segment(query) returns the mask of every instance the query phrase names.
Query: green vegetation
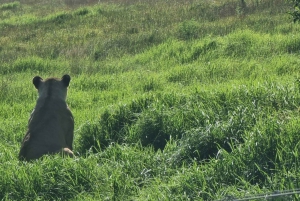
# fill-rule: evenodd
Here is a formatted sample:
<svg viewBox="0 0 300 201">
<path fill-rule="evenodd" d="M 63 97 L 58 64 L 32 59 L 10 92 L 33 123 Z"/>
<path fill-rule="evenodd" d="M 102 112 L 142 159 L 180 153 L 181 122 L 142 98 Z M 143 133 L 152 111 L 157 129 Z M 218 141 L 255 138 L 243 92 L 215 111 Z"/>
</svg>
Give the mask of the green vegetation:
<svg viewBox="0 0 300 201">
<path fill-rule="evenodd" d="M 294 10 L 289 12 L 289 13 L 293 18 L 295 23 L 296 22 L 300 20 L 300 15 L 299 11 L 300 7 L 300 1 L 298 0 L 290 0 L 293 4 L 294 2 L 293 8 L 294 6 Z"/>
<path fill-rule="evenodd" d="M 213 200 L 231 197 L 240 198 L 257 194 L 296 189 L 300 188 L 299 161 L 300 149 L 300 77 L 299 73 L 300 59 L 300 24 L 294 23 L 288 12 L 293 6 L 285 0 L 248 1 L 226 0 L 207 1 L 197 0 L 176 0 L 172 1 L 158 0 L 95 1 L 63 0 L 21 0 L 16 2 L 4 1 L 0 5 L 0 119 L 0 175 L 0 200 Z M 76 159 L 64 159 L 58 156 L 46 156 L 40 160 L 28 163 L 17 161 L 21 140 L 25 134 L 28 118 L 35 104 L 37 94 L 31 79 L 36 75 L 43 77 L 60 77 L 66 73 L 70 74 L 72 79 L 67 100 L 75 118 L 75 146 Z M 285 199 L 298 200 L 300 195 L 293 195 Z"/>
</svg>

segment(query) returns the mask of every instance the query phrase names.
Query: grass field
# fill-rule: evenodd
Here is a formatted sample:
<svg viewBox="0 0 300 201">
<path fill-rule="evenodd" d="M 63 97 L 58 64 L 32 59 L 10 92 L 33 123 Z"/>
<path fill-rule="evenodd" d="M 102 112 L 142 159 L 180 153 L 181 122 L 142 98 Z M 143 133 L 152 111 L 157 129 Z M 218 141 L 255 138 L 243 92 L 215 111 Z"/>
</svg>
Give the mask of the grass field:
<svg viewBox="0 0 300 201">
<path fill-rule="evenodd" d="M 175 0 L 171 1 L 159 0 L 50 0 L 24 0 L 16 1 L 2 0 L 0 6 L 0 137 L 0 200 L 171 200 L 221 200 L 296 190 L 300 188 L 300 70 L 300 24 L 294 23 L 288 13 L 293 6 L 285 0 L 250 0 L 243 4 L 236 0 Z M 62 158 L 58 156 L 46 156 L 39 160 L 27 163 L 18 161 L 17 157 L 27 126 L 29 116 L 36 103 L 37 93 L 32 83 L 32 78 L 37 75 L 44 77 L 60 77 L 67 72 L 72 78 L 69 89 L 67 101 L 75 117 L 75 133 L 74 150 L 77 159 Z M 283 200 L 300 200 L 300 196 L 296 194 L 277 198 Z"/>
</svg>

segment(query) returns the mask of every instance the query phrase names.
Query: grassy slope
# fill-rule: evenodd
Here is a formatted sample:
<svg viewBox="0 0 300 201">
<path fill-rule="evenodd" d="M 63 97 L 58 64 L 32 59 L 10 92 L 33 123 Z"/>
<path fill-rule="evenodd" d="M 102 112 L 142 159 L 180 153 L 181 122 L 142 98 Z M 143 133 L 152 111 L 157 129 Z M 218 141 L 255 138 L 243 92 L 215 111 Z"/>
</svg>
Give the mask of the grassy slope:
<svg viewBox="0 0 300 201">
<path fill-rule="evenodd" d="M 283 1 L 248 2 L 246 11 L 235 1 L 217 1 L 212 2 L 194 1 L 163 1 L 157 0 L 135 3 L 131 1 L 97 2 L 87 1 L 80 6 L 77 1 L 54 1 L 48 2 L 33 0 L 0 5 L 0 81 L 1 112 L 0 133 L 2 140 L 0 144 L 0 173 L 0 198 L 6 200 L 70 199 L 75 200 L 159 200 L 220 199 L 227 195 L 238 197 L 273 191 L 299 188 L 298 162 L 299 148 L 299 65 L 299 25 L 293 24 L 286 12 L 289 8 Z M 22 164 L 16 158 L 20 143 L 26 129 L 27 119 L 36 101 L 36 92 L 31 83 L 32 76 L 61 76 L 68 72 L 72 78 L 68 101 L 76 119 L 75 150 L 79 156 L 76 160 L 48 157 L 32 163 Z"/>
</svg>

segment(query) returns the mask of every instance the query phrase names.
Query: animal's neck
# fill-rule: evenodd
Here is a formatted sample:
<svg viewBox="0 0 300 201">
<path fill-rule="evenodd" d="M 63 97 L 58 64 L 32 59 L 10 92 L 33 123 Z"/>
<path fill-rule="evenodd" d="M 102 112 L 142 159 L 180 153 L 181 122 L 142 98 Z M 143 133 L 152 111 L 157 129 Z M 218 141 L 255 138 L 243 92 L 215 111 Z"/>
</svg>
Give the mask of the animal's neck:
<svg viewBox="0 0 300 201">
<path fill-rule="evenodd" d="M 53 96 L 50 97 L 38 98 L 37 102 L 36 107 L 37 108 L 43 107 L 50 106 L 54 108 L 66 106 L 67 105 L 65 100 L 61 98 Z"/>
</svg>

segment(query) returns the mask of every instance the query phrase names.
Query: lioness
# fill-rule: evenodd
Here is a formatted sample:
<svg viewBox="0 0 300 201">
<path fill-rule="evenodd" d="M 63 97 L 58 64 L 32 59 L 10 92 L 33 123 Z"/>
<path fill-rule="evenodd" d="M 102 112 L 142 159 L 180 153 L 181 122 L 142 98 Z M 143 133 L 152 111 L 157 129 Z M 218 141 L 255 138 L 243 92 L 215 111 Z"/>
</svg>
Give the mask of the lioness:
<svg viewBox="0 0 300 201">
<path fill-rule="evenodd" d="M 50 154 L 61 153 L 65 155 L 73 157 L 72 146 L 73 141 L 74 121 L 73 116 L 66 102 L 67 92 L 67 88 L 71 79 L 69 75 L 64 75 L 61 79 L 53 78 L 49 78 L 45 80 L 38 76 L 33 78 L 33 83 L 38 92 L 38 99 L 35 108 L 31 114 L 28 123 L 28 130 L 23 140 L 19 155 L 19 159 L 28 161 L 33 159 L 37 159 L 46 154 Z"/>
</svg>

